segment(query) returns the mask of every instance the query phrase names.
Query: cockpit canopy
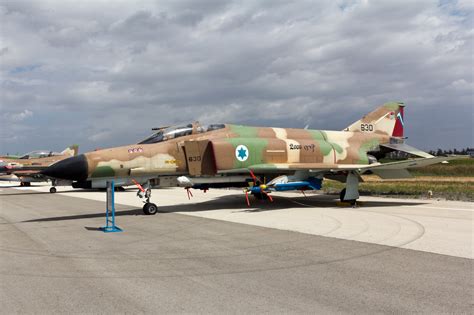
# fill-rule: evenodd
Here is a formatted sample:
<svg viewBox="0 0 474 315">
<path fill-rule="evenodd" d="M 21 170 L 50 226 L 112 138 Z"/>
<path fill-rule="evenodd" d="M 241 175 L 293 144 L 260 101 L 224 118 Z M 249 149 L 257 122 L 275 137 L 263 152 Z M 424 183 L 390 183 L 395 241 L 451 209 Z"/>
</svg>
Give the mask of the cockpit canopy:
<svg viewBox="0 0 474 315">
<path fill-rule="evenodd" d="M 51 151 L 43 150 L 36 150 L 38 151 L 34 151 L 27 153 L 20 157 L 20 159 L 31 159 L 48 157 L 53 156 L 61 155 L 61 153 Z"/>
<path fill-rule="evenodd" d="M 195 123 L 182 126 L 176 126 L 161 128 L 158 129 L 158 131 L 137 144 L 149 144 L 161 142 L 176 138 L 195 134 L 199 134 L 225 128 L 225 124 L 211 124 L 207 126 L 202 126 L 198 123 Z"/>
</svg>

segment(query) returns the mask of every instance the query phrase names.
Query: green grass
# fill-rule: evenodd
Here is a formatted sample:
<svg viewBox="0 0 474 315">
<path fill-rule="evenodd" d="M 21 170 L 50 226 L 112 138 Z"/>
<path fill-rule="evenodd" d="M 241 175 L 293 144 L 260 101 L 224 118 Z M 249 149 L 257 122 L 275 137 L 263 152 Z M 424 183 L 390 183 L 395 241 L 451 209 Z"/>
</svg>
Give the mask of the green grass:
<svg viewBox="0 0 474 315">
<path fill-rule="evenodd" d="M 455 200 L 474 201 L 474 182 L 426 181 L 412 181 L 414 182 L 402 181 L 397 182 L 391 181 L 389 182 L 369 182 L 360 184 L 359 190 L 361 194 L 376 195 L 403 196 L 408 196 L 414 198 L 419 198 L 428 197 L 428 191 L 433 191 L 433 198 L 444 198 L 450 200 Z M 344 188 L 345 184 L 325 179 L 323 186 L 323 190 L 327 193 L 338 193 Z"/>
<path fill-rule="evenodd" d="M 411 170 L 411 174 L 418 176 L 440 176 L 463 177 L 474 177 L 474 159 L 470 158 L 469 159 L 453 160 L 446 164 L 437 164 L 415 169 Z"/>
<path fill-rule="evenodd" d="M 474 158 L 463 158 L 465 159 L 453 160 L 446 164 L 441 164 L 441 163 L 419 168 L 411 169 L 410 171 L 413 175 L 418 176 L 439 176 L 462 177 L 474 177 Z M 394 162 L 395 160 L 382 159 L 380 162 L 383 163 Z"/>
</svg>

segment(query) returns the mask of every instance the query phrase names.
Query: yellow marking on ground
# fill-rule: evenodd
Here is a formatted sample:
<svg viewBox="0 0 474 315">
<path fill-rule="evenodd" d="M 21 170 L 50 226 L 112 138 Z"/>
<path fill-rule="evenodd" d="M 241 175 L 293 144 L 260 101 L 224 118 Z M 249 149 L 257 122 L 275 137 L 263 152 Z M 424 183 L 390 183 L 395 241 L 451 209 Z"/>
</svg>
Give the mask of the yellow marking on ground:
<svg viewBox="0 0 474 315">
<path fill-rule="evenodd" d="M 336 204 L 338 207 L 352 207 L 353 205 L 349 202 L 342 202 L 340 201 L 336 202 Z M 356 204 L 357 207 L 360 207 L 364 205 L 364 202 L 357 201 Z"/>
</svg>

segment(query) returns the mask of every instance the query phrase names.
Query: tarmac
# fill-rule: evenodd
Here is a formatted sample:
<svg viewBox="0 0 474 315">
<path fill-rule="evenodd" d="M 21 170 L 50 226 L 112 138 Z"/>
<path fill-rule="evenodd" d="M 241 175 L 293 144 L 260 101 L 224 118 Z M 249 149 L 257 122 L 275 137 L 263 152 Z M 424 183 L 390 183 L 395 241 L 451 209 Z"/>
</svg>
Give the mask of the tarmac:
<svg viewBox="0 0 474 315">
<path fill-rule="evenodd" d="M 473 253 L 474 209 L 472 203 L 435 200 L 412 200 L 366 197 L 362 195 L 360 207 L 354 208 L 338 203 L 336 197 L 316 194 L 279 193 L 274 195 L 274 202 L 252 200 L 251 208 L 247 207 L 244 194 L 238 190 L 212 190 L 206 193 L 193 191 L 194 197 L 188 200 L 185 189 L 153 189 L 152 201 L 160 207 L 161 213 L 154 216 L 144 216 L 135 189 L 115 193 L 118 226 L 125 231 L 118 233 L 104 233 L 98 229 L 105 224 L 105 192 L 76 190 L 66 187 L 58 187 L 58 193 L 50 195 L 48 185 L 16 188 L 16 184 L 0 183 L 0 314 L 30 313 L 473 313 Z"/>
</svg>

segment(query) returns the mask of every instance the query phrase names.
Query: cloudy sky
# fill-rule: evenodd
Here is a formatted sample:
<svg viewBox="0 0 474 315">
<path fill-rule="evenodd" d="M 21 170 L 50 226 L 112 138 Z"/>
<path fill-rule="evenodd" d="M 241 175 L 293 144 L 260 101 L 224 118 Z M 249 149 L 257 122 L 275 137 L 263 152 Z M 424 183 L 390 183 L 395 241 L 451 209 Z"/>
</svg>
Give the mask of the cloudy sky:
<svg viewBox="0 0 474 315">
<path fill-rule="evenodd" d="M 385 101 L 402 101 L 406 103 L 406 133 L 409 143 L 423 149 L 446 148 L 473 146 L 473 2 L 468 0 L 450 1 L 403 0 L 385 1 L 279 1 L 168 0 L 150 1 L 59 1 L 44 0 L 38 1 L 0 0 L 0 153 L 15 153 L 38 149 L 59 150 L 71 144 L 79 144 L 82 151 L 136 142 L 149 134 L 152 127 L 196 120 L 206 123 L 226 122 L 281 127 L 303 127 L 308 124 L 311 128 L 340 130 Z"/>
</svg>

